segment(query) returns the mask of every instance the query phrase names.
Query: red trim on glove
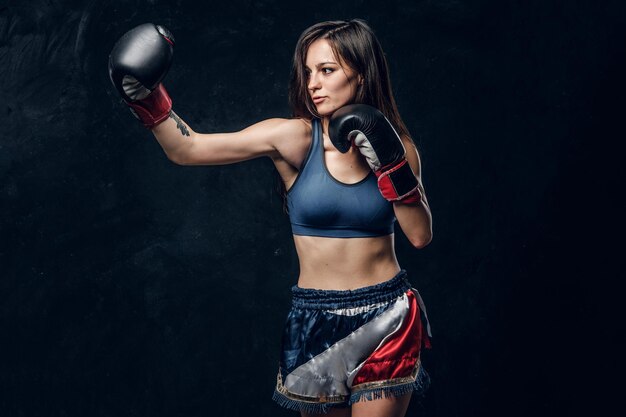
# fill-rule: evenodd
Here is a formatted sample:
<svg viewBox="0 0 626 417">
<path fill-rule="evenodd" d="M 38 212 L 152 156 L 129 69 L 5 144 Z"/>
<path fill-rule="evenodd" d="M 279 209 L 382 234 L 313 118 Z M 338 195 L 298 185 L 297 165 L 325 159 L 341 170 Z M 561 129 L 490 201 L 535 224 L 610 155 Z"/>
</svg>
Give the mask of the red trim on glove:
<svg viewBox="0 0 626 417">
<path fill-rule="evenodd" d="M 378 186 L 381 193 L 386 200 L 393 202 L 397 202 L 405 204 L 417 203 L 421 201 L 421 193 L 419 189 L 418 181 L 413 172 L 406 158 L 404 158 L 399 161 L 386 166 L 375 172 L 378 179 Z"/>
<path fill-rule="evenodd" d="M 168 118 L 172 109 L 172 101 L 167 92 L 163 84 L 159 84 L 155 90 L 145 98 L 141 100 L 126 102 L 135 116 L 143 123 L 146 128 L 151 129 Z"/>
<path fill-rule="evenodd" d="M 407 196 L 401 199 L 396 201 L 396 202 L 404 204 L 411 204 L 420 203 L 421 201 L 421 194 L 417 188 L 416 188 L 414 193 Z"/>
</svg>

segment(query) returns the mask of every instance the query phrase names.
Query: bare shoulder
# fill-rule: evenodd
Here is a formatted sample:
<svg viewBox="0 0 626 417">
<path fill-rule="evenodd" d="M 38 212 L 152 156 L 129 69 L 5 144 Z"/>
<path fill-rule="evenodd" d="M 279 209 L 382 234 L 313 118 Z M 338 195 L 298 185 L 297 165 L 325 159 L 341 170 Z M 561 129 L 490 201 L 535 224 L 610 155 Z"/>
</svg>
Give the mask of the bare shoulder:
<svg viewBox="0 0 626 417">
<path fill-rule="evenodd" d="M 305 126 L 307 126 L 307 121 L 303 119 L 293 118 L 269 118 L 256 123 L 248 127 L 244 130 L 259 128 L 267 129 L 271 129 L 275 132 L 290 131 L 296 131 L 303 128 Z"/>
<path fill-rule="evenodd" d="M 265 124 L 268 129 L 273 129 L 277 146 L 280 146 L 280 142 L 289 140 L 292 138 L 299 138 L 308 136 L 311 131 L 311 122 L 307 120 L 298 118 L 293 118 L 289 119 L 285 118 L 273 118 L 260 122 Z"/>
<path fill-rule="evenodd" d="M 277 160 L 283 160 L 298 170 L 306 155 L 311 142 L 311 121 L 304 119 L 294 118 L 292 119 L 270 119 L 275 125 L 274 144 L 278 154 L 272 159 Z"/>
<path fill-rule="evenodd" d="M 272 119 L 267 122 L 274 126 L 273 144 L 275 151 L 271 155 L 272 160 L 287 190 L 292 186 L 299 173 L 302 164 L 305 159 L 311 144 L 311 137 L 312 127 L 310 121 L 303 119 Z"/>
</svg>

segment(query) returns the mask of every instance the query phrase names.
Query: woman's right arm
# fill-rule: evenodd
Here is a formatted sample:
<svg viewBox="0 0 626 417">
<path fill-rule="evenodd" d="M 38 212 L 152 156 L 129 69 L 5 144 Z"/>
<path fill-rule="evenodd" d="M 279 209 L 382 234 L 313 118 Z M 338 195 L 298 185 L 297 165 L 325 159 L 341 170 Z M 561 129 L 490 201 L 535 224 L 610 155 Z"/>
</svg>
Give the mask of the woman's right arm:
<svg viewBox="0 0 626 417">
<path fill-rule="evenodd" d="M 299 119 L 284 119 L 276 118 L 264 120 L 237 132 L 227 133 L 197 133 L 186 124 L 179 116 L 172 112 L 166 120 L 153 127 L 152 131 L 169 159 L 178 165 L 217 165 L 228 164 L 247 160 L 263 156 L 274 158 L 282 156 L 282 147 L 288 145 L 287 137 L 301 134 L 305 125 Z"/>
</svg>

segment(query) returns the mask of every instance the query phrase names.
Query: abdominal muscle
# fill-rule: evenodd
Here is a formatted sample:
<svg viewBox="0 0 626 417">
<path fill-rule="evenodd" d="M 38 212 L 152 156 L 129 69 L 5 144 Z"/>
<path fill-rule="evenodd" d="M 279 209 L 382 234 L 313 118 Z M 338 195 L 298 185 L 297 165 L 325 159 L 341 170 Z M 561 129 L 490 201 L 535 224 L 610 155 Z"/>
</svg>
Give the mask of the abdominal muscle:
<svg viewBox="0 0 626 417">
<path fill-rule="evenodd" d="M 331 290 L 351 290 L 377 284 L 393 278 L 400 270 L 394 251 L 394 234 L 380 237 L 354 238 L 334 238 L 294 235 L 294 241 L 300 264 L 300 274 L 298 280 L 298 287 Z"/>
</svg>

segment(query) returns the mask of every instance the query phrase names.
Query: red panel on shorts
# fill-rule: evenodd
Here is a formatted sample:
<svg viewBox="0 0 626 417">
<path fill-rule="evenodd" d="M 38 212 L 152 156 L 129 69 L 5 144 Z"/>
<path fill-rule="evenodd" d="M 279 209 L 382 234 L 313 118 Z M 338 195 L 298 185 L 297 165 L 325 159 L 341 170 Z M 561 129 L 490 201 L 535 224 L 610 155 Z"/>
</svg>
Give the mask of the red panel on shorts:
<svg viewBox="0 0 626 417">
<path fill-rule="evenodd" d="M 381 346 L 371 354 L 355 377 L 352 386 L 375 381 L 383 381 L 396 378 L 407 377 L 411 375 L 418 359 L 421 346 L 423 342 L 426 348 L 430 348 L 430 340 L 426 334 L 422 341 L 422 326 L 419 307 L 413 292 L 408 290 L 409 311 L 400 329 L 396 332 Z"/>
</svg>

